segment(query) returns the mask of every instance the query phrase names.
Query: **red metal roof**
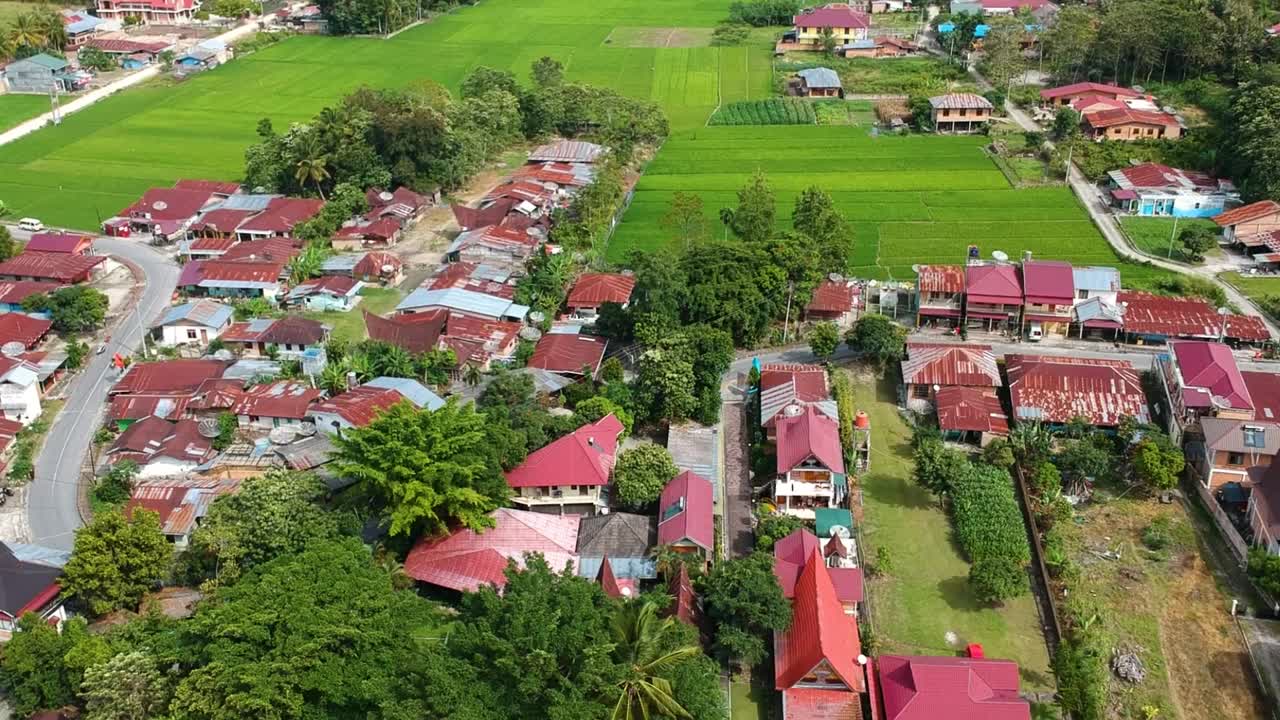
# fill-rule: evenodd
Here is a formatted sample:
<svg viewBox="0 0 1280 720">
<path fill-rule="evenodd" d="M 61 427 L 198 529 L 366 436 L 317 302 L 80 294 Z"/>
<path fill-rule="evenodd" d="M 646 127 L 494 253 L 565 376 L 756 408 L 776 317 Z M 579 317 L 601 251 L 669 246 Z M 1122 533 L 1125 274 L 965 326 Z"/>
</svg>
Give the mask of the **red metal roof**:
<svg viewBox="0 0 1280 720">
<path fill-rule="evenodd" d="M 213 455 L 212 441 L 199 434 L 197 421 L 186 419 L 174 422 L 154 416 L 147 416 L 133 423 L 120 434 L 108 449 L 108 453 L 115 460 L 131 459 L 143 466 L 153 459 L 163 458 L 198 463 L 206 461 Z"/>
<path fill-rule="evenodd" d="M 1254 410 L 1254 404 L 1248 388 L 1239 370 L 1230 348 L 1222 343 L 1198 341 L 1178 341 L 1170 343 L 1182 381 L 1182 390 L 1199 389 L 1200 394 L 1207 394 L 1211 400 L 1218 397 L 1228 408 Z"/>
<path fill-rule="evenodd" d="M 1207 190 L 1216 190 L 1220 185 L 1214 177 L 1202 172 L 1184 170 L 1157 163 L 1148 162 L 1133 166 L 1122 168 L 1119 171 L 1133 187 L 1148 188 L 1182 187 L 1183 183 L 1180 179 L 1197 188 Z"/>
<path fill-rule="evenodd" d="M 233 233 L 242 222 L 253 216 L 254 212 L 249 210 L 224 209 L 220 208 L 203 214 L 191 227 L 191 231 L 198 232 L 209 229 L 220 233 L 229 234 Z M 219 249 L 228 249 L 236 243 L 235 239 L 231 238 L 229 243 Z M 204 242 L 211 238 L 201 238 L 197 243 Z"/>
<path fill-rule="evenodd" d="M 1040 261 L 1033 260 L 1022 263 L 1023 282 L 1025 290 L 1025 302 L 1029 303 L 1071 306 L 1075 297 L 1074 274 L 1071 263 L 1060 261 Z"/>
<path fill-rule="evenodd" d="M 1010 304 L 1021 305 L 1023 301 L 1023 292 L 1021 280 L 1017 266 L 1004 264 L 988 264 L 966 266 L 966 296 L 968 302 L 991 304 Z"/>
<path fill-rule="evenodd" d="M 414 212 L 425 206 L 431 204 L 431 197 L 417 193 L 406 187 L 402 186 L 389 193 L 379 188 L 370 188 L 366 193 L 366 199 L 371 210 L 371 214 L 375 214 L 378 210 L 399 204 Z"/>
<path fill-rule="evenodd" d="M 1080 82 L 1039 91 L 1041 97 L 1046 99 L 1090 93 L 1119 97 L 1139 97 L 1139 93 L 1133 90 L 1113 85 L 1090 82 Z"/>
<path fill-rule="evenodd" d="M 808 558 L 816 551 L 821 551 L 821 541 L 810 531 L 802 527 L 776 542 L 774 548 L 774 573 L 786 598 L 794 597 L 796 584 Z M 839 600 L 847 604 L 862 602 L 865 594 L 861 568 L 828 568 Z"/>
<path fill-rule="evenodd" d="M 1201 298 L 1165 296 L 1136 291 L 1120 291 L 1118 301 L 1124 307 L 1123 324 L 1125 331 L 1131 333 L 1157 335 L 1178 338 L 1218 338 L 1224 330 L 1224 319 L 1211 304 Z M 1229 314 L 1225 318 L 1226 338 L 1255 342 L 1268 339 L 1271 335 L 1259 317 Z"/>
<path fill-rule="evenodd" d="M 782 694 L 783 713 L 782 720 L 862 720 L 861 711 L 861 702 L 859 694 L 840 690 L 832 690 L 810 687 L 797 687 L 784 690 Z"/>
<path fill-rule="evenodd" d="M 674 598 L 670 611 L 670 615 L 687 624 L 697 626 L 701 619 L 700 605 L 685 563 L 679 563 L 679 570 L 670 580 L 668 586 L 668 594 Z"/>
<path fill-rule="evenodd" d="M 777 473 L 782 474 L 791 470 L 812 457 L 825 468 L 837 473 L 844 473 L 844 465 L 837 423 L 819 412 L 813 405 L 808 405 L 801 414 L 789 417 L 780 417 L 777 421 Z"/>
<path fill-rule="evenodd" d="M 395 237 L 403 230 L 399 220 L 392 217 L 385 217 L 370 221 L 343 226 L 335 233 L 335 237 L 346 238 L 374 239 L 383 241 L 387 241 Z"/>
<path fill-rule="evenodd" d="M 241 242 L 230 248 L 219 260 L 228 262 L 239 261 L 265 261 L 287 263 L 302 252 L 302 242 L 296 239 L 288 238 L 270 238 L 270 239 Z"/>
<path fill-rule="evenodd" d="M 510 558 L 521 568 L 527 553 L 541 553 L 552 567 L 562 568 L 568 563 L 577 561 L 576 546 L 580 518 L 575 515 L 555 515 L 501 508 L 491 513 L 495 526 L 480 533 L 467 529 L 458 530 L 447 536 L 419 539 L 405 560 L 404 567 L 406 574 L 420 581 L 459 591 L 474 591 L 485 585 L 493 585 L 501 589 L 505 584 L 504 571 Z"/>
<path fill-rule="evenodd" d="M 179 287 L 197 286 L 203 281 L 215 281 L 237 283 L 249 283 L 278 284 L 287 263 L 283 261 L 266 262 L 238 261 L 231 261 L 220 258 L 215 260 L 196 260 L 185 263 L 178 283 Z"/>
<path fill-rule="evenodd" d="M 119 215 L 127 217 L 145 217 L 155 221 L 167 220 L 176 221 L 185 221 L 195 216 L 212 199 L 213 193 L 206 190 L 187 190 L 172 188 L 153 188 L 146 191 L 140 200 L 120 211 Z"/>
<path fill-rule="evenodd" d="M 489 320 L 450 312 L 446 321 L 444 334 L 442 340 L 449 343 L 457 352 L 460 365 L 471 355 L 504 355 L 513 350 L 522 326 L 518 322 Z M 456 348 L 457 343 L 467 344 L 467 348 Z"/>
<path fill-rule="evenodd" d="M 228 196 L 236 193 L 240 190 L 240 186 L 237 182 L 232 182 L 198 179 L 180 179 L 175 182 L 174 187 L 178 189 L 202 191 L 207 191 L 214 194 Z"/>
<path fill-rule="evenodd" d="M 371 423 L 385 410 L 406 399 L 397 390 L 361 385 L 312 406 L 309 411 L 314 414 L 330 414 L 337 415 L 355 427 L 363 427 Z"/>
<path fill-rule="evenodd" d="M 955 265 L 923 265 L 918 267 L 917 278 L 918 289 L 922 292 L 947 293 L 955 294 L 965 292 L 965 273 L 963 267 Z"/>
<path fill-rule="evenodd" d="M 193 395 L 187 406 L 190 410 L 230 410 L 244 394 L 244 381 L 232 378 L 213 378 L 203 381 Z"/>
<path fill-rule="evenodd" d="M 364 254 L 358 262 L 353 266 L 353 274 L 357 276 L 380 277 L 384 276 L 384 268 L 391 267 L 390 275 L 398 274 L 403 266 L 401 259 L 396 254 L 380 251 L 372 251 Z"/>
<path fill-rule="evenodd" d="M 289 380 L 281 380 L 276 382 L 259 385 L 244 391 L 232 410 L 237 415 L 253 417 L 280 418 L 301 420 L 306 416 L 311 407 L 323 397 L 322 391 L 312 388 L 305 383 Z"/>
<path fill-rule="evenodd" d="M 1241 375 L 1255 407 L 1255 419 L 1259 421 L 1280 422 L 1280 374 L 1241 371 Z"/>
<path fill-rule="evenodd" d="M 876 660 L 885 720 L 1030 720 L 1029 702 L 1019 696 L 1019 672 L 1017 664 L 1011 661 L 973 658 L 881 655 Z"/>
<path fill-rule="evenodd" d="M 618 438 L 623 429 L 622 423 L 611 414 L 598 421 L 584 426 L 531 453 L 525 461 L 507 474 L 507 481 L 512 488 L 574 485 L 599 486 L 608 484 L 616 458 Z"/>
<path fill-rule="evenodd" d="M 513 198 L 502 198 L 478 208 L 473 208 L 460 204 L 454 203 L 449 207 L 460 227 L 465 230 L 472 230 L 498 224 L 510 213 L 517 201 Z"/>
<path fill-rule="evenodd" d="M 209 507 L 217 497 L 233 493 L 239 489 L 241 480 L 221 477 L 190 476 L 177 478 L 143 481 L 136 485 L 125 509 L 126 514 L 130 514 L 138 508 L 156 512 L 160 515 L 162 530 L 166 535 L 185 536 L 194 530 L 199 519 L 206 515 Z"/>
<path fill-rule="evenodd" d="M 81 254 L 92 246 L 92 237 L 86 234 L 63 232 L 34 233 L 25 246 L 26 251 Z"/>
<path fill-rule="evenodd" d="M 815 288 L 811 299 L 805 309 L 811 312 L 844 313 L 853 310 L 856 294 L 856 290 L 853 285 L 843 282 L 824 281 Z"/>
<path fill-rule="evenodd" d="M 1008 420 L 995 393 L 992 391 L 969 387 L 944 387 L 937 392 L 935 398 L 939 427 L 944 431 L 974 431 L 1008 436 L 1009 430 Z"/>
<path fill-rule="evenodd" d="M 13 342 L 21 342 L 26 349 L 32 349 L 48 332 L 53 325 L 50 321 L 15 312 L 0 314 L 0 346 Z"/>
<path fill-rule="evenodd" d="M 1136 370 L 1129 361 L 1052 356 L 1038 356 L 1012 354 L 1005 357 L 1014 419 L 1059 424 L 1064 424 L 1076 417 L 1084 417 L 1095 426 L 1115 426 L 1125 415 L 1146 423 L 1149 419 L 1147 401 Z"/>
<path fill-rule="evenodd" d="M 821 665 L 831 674 L 829 681 L 841 681 L 851 692 L 865 691 L 865 676 L 856 658 L 862 653 L 856 619 L 845 613 L 819 551 L 815 549 L 808 557 L 795 586 L 792 623 L 788 631 L 775 633 L 775 689 L 784 690 L 794 687 Z"/>
<path fill-rule="evenodd" d="M 1175 127 L 1179 126 L 1177 118 L 1169 113 L 1146 111 L 1125 107 L 1123 108 L 1111 108 L 1084 113 L 1083 118 L 1084 122 L 1095 128 L 1103 128 L 1118 125 L 1137 124 L 1170 126 Z"/>
<path fill-rule="evenodd" d="M 370 339 L 386 342 L 404 349 L 414 354 L 422 353 L 435 349 L 445 326 L 447 312 L 442 310 L 424 312 L 385 318 L 364 311 L 364 317 L 367 331 Z"/>
<path fill-rule="evenodd" d="M 567 304 L 568 308 L 596 308 L 606 303 L 627 304 L 635 285 L 635 278 L 628 275 L 609 273 L 589 273 L 580 276 L 574 284 L 569 294 Z"/>
<path fill-rule="evenodd" d="M 304 281 L 295 286 L 292 291 L 303 295 L 324 294 L 339 296 L 345 296 L 352 293 L 358 281 L 352 277 L 330 275 Z"/>
<path fill-rule="evenodd" d="M 574 333 L 549 333 L 542 336 L 537 343 L 533 354 L 526 363 L 526 367 L 541 369 L 564 374 L 582 375 L 585 367 L 593 377 L 598 370 L 605 352 L 607 341 L 599 337 Z"/>
<path fill-rule="evenodd" d="M 281 197 L 271 199 L 264 210 L 239 226 L 238 231 L 245 232 L 270 233 L 284 234 L 292 230 L 295 225 L 306 221 L 318 214 L 325 203 L 318 199 Z"/>
<path fill-rule="evenodd" d="M 176 359 L 151 362 L 135 363 L 129 367 L 124 375 L 109 390 L 109 394 L 174 393 L 190 394 L 195 392 L 205 380 L 221 377 L 227 365 L 225 361 L 215 360 L 187 359 Z"/>
<path fill-rule="evenodd" d="M 1226 227 L 1246 222 L 1250 222 L 1274 215 L 1280 215 L 1280 204 L 1272 200 L 1262 200 L 1227 211 L 1211 218 L 1219 226 Z"/>
<path fill-rule="evenodd" d="M 902 361 L 901 368 L 904 383 L 916 385 L 999 387 L 1002 383 L 995 357 L 990 346 L 980 345 L 962 345 L 938 343 L 907 343 L 907 359 Z"/>
<path fill-rule="evenodd" d="M 669 545 L 682 542 L 692 542 L 710 554 L 714 548 L 713 489 L 710 481 L 691 471 L 686 470 L 667 483 L 661 494 L 658 509 L 658 545 Z"/>
<path fill-rule="evenodd" d="M 86 279 L 92 269 L 106 260 L 105 256 L 24 251 L 20 254 L 0 263 L 0 276 L 26 277 L 51 280 L 62 283 L 74 283 Z"/>
<path fill-rule="evenodd" d="M 815 402 L 828 399 L 830 395 L 826 371 L 822 366 L 793 363 L 764 363 L 761 368 L 760 387 L 763 392 L 791 381 L 795 383 L 795 399 L 805 402 Z"/>
<path fill-rule="evenodd" d="M 19 305 L 25 298 L 35 294 L 51 292 L 64 286 L 63 284 L 55 282 L 35 281 L 0 281 L 0 303 Z"/>
<path fill-rule="evenodd" d="M 107 416 L 111 421 L 138 420 L 152 415 L 169 419 L 178 419 L 184 415 L 191 397 L 189 394 L 156 393 L 158 394 L 124 394 L 112 396 Z"/>
<path fill-rule="evenodd" d="M 613 571 L 611 563 L 606 553 L 602 558 L 602 562 L 596 576 L 596 582 L 600 584 L 605 594 L 612 598 L 621 599 L 637 597 L 637 590 L 635 580 L 631 578 L 618 579 Z"/>
<path fill-rule="evenodd" d="M 805 11 L 793 17 L 793 24 L 798 27 L 817 28 L 827 27 L 840 28 L 860 28 L 864 29 L 870 27 L 870 17 L 865 13 L 854 10 L 851 5 L 842 3 L 832 3 Z"/>
<path fill-rule="evenodd" d="M 99 37 L 89 39 L 84 46 L 95 48 L 107 53 L 132 55 L 140 53 L 144 53 L 153 55 L 158 54 L 172 47 L 170 43 L 160 42 L 148 42 L 138 41 L 121 38 L 108 38 Z"/>
<path fill-rule="evenodd" d="M 1094 112 L 1105 109 L 1117 109 L 1127 107 L 1123 100 L 1116 99 L 1108 96 L 1096 93 L 1088 93 L 1076 97 L 1070 101 L 1070 106 L 1078 112 Z"/>
</svg>

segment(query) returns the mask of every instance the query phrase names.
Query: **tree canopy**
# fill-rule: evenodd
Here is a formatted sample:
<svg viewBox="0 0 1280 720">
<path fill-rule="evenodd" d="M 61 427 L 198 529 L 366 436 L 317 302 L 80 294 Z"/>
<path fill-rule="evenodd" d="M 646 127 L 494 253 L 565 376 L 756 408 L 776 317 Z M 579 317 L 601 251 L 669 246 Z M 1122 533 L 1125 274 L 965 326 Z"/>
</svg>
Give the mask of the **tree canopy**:
<svg viewBox="0 0 1280 720">
<path fill-rule="evenodd" d="M 109 303 L 107 296 L 97 289 L 83 285 L 74 285 L 49 292 L 30 295 L 22 301 L 22 309 L 26 312 L 43 312 L 49 314 L 55 330 L 66 333 L 78 333 L 92 331 L 102 326 Z"/>
<path fill-rule="evenodd" d="M 791 604 L 784 596 L 773 571 L 773 558 L 769 553 L 758 551 L 746 557 L 718 562 L 703 582 L 703 599 L 708 617 L 715 625 L 715 644 L 718 650 L 728 657 L 734 657 L 749 665 L 758 664 L 766 655 L 766 636 L 773 631 L 789 628 L 791 621 Z"/>
<path fill-rule="evenodd" d="M 619 501 L 633 508 L 642 508 L 656 501 L 667 483 L 679 473 L 669 451 L 664 446 L 651 443 L 646 443 L 624 450 L 619 456 L 614 468 L 613 483 Z"/>
<path fill-rule="evenodd" d="M 93 614 L 99 615 L 122 609 L 135 609 L 146 592 L 152 589 L 165 577 L 171 561 L 172 549 L 162 533 L 158 514 L 140 509 L 132 512 L 128 519 L 117 509 L 96 514 L 91 523 L 76 532 L 72 554 L 64 569 L 61 585 L 65 591 L 82 599 Z"/>
</svg>

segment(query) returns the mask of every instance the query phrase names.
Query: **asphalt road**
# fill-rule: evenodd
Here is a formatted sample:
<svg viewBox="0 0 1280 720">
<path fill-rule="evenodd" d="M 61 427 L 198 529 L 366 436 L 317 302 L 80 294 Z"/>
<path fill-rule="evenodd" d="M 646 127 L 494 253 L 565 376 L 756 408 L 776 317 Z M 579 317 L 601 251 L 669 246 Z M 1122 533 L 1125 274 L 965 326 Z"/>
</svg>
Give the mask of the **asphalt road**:
<svg viewBox="0 0 1280 720">
<path fill-rule="evenodd" d="M 178 267 L 146 245 L 135 241 L 99 237 L 95 241 L 96 251 L 128 259 L 141 267 L 146 277 L 136 308 L 117 319 L 116 327 L 110 329 L 111 341 L 105 353 L 90 355 L 87 367 L 75 378 L 66 394 L 67 401 L 52 425 L 35 466 L 35 478 L 30 487 L 28 517 L 33 543 L 64 550 L 72 549 L 75 530 L 82 525 L 77 505 L 77 487 L 80 470 L 95 431 L 100 427 L 105 409 L 106 392 L 116 377 L 109 361 L 114 353 L 130 354 L 140 346 L 144 329 L 168 304 L 179 275 Z"/>
</svg>

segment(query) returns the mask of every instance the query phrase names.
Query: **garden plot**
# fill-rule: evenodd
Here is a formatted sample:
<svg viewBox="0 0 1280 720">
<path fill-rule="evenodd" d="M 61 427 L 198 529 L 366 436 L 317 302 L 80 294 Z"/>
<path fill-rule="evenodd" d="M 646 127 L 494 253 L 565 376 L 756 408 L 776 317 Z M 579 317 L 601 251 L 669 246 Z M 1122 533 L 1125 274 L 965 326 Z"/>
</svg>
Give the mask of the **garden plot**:
<svg viewBox="0 0 1280 720">
<path fill-rule="evenodd" d="M 676 47 L 680 48 L 709 46 L 713 28 L 649 27 L 617 27 L 606 39 L 604 43 L 621 47 L 650 47 L 657 48 Z"/>
</svg>

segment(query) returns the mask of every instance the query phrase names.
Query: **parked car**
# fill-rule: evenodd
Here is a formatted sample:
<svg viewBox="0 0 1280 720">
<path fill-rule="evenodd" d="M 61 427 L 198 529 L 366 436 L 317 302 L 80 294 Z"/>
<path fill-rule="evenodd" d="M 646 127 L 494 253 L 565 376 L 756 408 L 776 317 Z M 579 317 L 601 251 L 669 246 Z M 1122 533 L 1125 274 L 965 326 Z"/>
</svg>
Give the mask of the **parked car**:
<svg viewBox="0 0 1280 720">
<path fill-rule="evenodd" d="M 44 230 L 44 225 L 40 220 L 33 218 L 21 218 L 18 223 L 18 228 L 21 230 L 31 232 L 40 232 Z"/>
</svg>

